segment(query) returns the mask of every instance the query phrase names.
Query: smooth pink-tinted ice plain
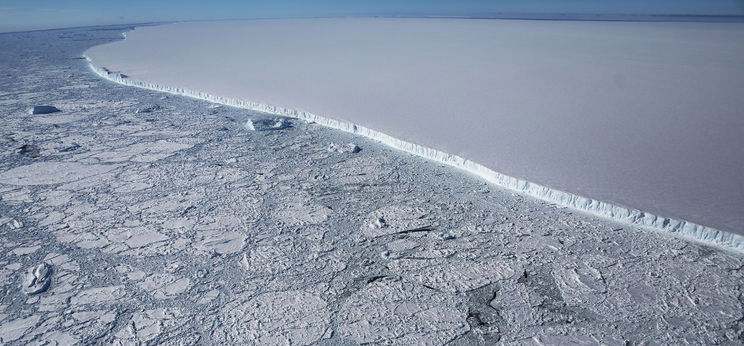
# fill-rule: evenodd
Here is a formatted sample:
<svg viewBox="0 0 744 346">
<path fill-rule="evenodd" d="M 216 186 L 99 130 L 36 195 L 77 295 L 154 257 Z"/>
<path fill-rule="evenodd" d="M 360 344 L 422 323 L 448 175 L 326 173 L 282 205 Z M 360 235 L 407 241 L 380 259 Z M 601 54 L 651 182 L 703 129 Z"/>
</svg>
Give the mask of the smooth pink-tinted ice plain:
<svg viewBox="0 0 744 346">
<path fill-rule="evenodd" d="M 138 28 L 124 41 L 93 48 L 87 54 L 98 65 L 127 74 L 128 78 L 298 109 L 359 124 L 405 140 L 468 158 L 499 172 L 583 196 L 627 206 L 744 235 L 744 24 L 577 22 L 445 19 L 315 19 L 311 20 L 267 20 L 194 23 Z"/>
</svg>

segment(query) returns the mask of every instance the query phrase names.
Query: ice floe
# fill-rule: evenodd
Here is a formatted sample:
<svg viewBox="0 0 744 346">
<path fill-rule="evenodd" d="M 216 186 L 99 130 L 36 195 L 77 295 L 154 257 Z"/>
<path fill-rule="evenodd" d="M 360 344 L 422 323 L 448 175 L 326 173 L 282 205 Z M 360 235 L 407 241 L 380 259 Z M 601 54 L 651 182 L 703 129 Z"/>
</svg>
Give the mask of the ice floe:
<svg viewBox="0 0 744 346">
<path fill-rule="evenodd" d="M 268 131 L 285 129 L 289 127 L 290 123 L 287 119 L 281 118 L 257 118 L 255 119 L 249 119 L 246 123 L 246 128 L 253 131 Z"/>
<path fill-rule="evenodd" d="M 40 293 L 46 290 L 49 286 L 51 282 L 52 266 L 46 263 L 42 263 L 35 267 L 28 270 L 23 283 L 23 290 L 26 294 L 31 295 Z"/>
<path fill-rule="evenodd" d="M 47 114 L 59 112 L 61 111 L 57 108 L 53 106 L 34 106 L 29 110 L 29 114 L 35 115 L 38 114 Z"/>
</svg>

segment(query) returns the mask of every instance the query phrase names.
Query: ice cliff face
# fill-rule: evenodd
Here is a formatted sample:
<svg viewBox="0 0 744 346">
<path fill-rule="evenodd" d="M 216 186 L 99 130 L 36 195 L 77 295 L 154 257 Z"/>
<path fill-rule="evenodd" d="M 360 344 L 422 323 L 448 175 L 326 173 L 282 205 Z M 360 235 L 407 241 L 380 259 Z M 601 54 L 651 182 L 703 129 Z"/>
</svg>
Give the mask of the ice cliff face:
<svg viewBox="0 0 744 346">
<path fill-rule="evenodd" d="M 374 139 L 396 149 L 464 170 L 476 175 L 493 184 L 506 188 L 562 206 L 567 207 L 630 224 L 643 226 L 675 235 L 690 240 L 731 250 L 744 251 L 744 237 L 731 233 L 682 220 L 663 217 L 632 208 L 601 201 L 554 189 L 500 173 L 482 165 L 458 156 L 395 138 L 375 130 L 347 122 L 279 106 L 268 105 L 245 100 L 223 97 L 203 92 L 133 80 L 119 73 L 113 73 L 104 67 L 98 66 L 90 59 L 86 57 L 92 70 L 99 76 L 120 84 L 194 98 L 225 105 L 269 114 L 294 118 Z"/>
</svg>

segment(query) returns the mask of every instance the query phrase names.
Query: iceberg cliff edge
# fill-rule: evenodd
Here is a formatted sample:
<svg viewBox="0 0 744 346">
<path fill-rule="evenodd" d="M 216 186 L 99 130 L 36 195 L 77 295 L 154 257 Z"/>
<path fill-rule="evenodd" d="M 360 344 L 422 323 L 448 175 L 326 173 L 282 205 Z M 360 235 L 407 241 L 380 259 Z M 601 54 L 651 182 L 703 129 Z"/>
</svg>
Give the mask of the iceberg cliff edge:
<svg viewBox="0 0 744 346">
<path fill-rule="evenodd" d="M 358 125 L 351 122 L 339 120 L 308 112 L 279 106 L 259 103 L 241 99 L 225 97 L 179 87 L 163 85 L 149 82 L 134 80 L 123 74 L 111 71 L 103 66 L 98 66 L 85 52 L 84 56 L 93 72 L 101 77 L 119 84 L 163 92 L 268 114 L 293 118 L 315 123 L 335 129 L 367 137 L 399 150 L 467 171 L 480 177 L 492 184 L 552 203 L 631 225 L 639 226 L 671 234 L 687 240 L 738 252 L 744 253 L 744 236 L 679 219 L 669 218 L 616 204 L 602 201 L 555 189 L 518 178 L 500 173 L 478 163 L 455 155 L 399 139 L 373 129 Z"/>
</svg>

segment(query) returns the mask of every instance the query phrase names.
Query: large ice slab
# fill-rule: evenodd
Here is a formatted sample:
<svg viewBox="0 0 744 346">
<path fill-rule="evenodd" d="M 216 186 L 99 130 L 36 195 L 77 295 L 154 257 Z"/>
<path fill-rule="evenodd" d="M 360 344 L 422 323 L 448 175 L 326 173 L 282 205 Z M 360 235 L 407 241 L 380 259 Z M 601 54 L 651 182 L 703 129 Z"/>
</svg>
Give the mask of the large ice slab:
<svg viewBox="0 0 744 346">
<path fill-rule="evenodd" d="M 194 23 L 138 28 L 128 34 L 126 40 L 90 49 L 86 54 L 99 73 L 118 82 L 172 92 L 277 114 L 295 116 L 372 137 L 404 150 L 467 169 L 496 183 L 565 205 L 632 222 L 644 224 L 721 243 L 740 244 L 741 239 L 716 230 L 744 234 L 744 78 L 744 24 L 571 22 L 435 19 L 318 19 L 314 20 L 268 20 Z"/>
</svg>

